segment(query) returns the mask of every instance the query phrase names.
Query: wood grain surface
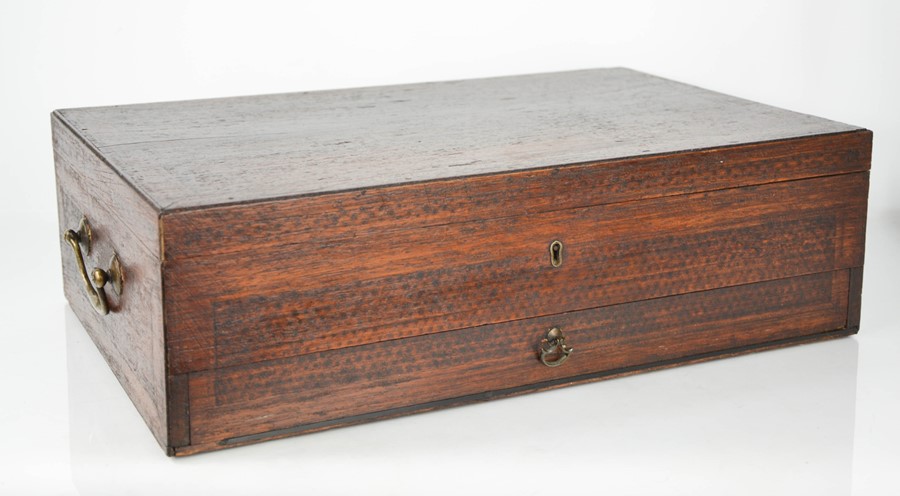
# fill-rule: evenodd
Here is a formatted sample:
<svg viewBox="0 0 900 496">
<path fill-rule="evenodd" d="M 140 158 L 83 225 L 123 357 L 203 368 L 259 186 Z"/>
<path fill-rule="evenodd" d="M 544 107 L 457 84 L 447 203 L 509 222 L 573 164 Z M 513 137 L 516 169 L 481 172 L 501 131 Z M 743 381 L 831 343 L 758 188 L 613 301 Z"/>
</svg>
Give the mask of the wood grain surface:
<svg viewBox="0 0 900 496">
<path fill-rule="evenodd" d="M 56 173 L 60 239 L 64 292 L 72 308 L 160 444 L 165 447 L 170 444 L 167 433 L 166 358 L 164 343 L 162 284 L 157 211 L 138 194 L 62 121 L 53 117 L 52 126 Z M 68 229 L 77 229 L 82 216 L 87 216 L 93 231 L 93 251 L 85 260 L 88 270 L 97 267 L 106 269 L 113 252 L 117 253 L 126 271 L 126 282 L 121 297 L 107 290 L 111 308 L 109 315 L 100 316 L 93 308 L 86 295 L 73 251 L 61 235 Z"/>
<path fill-rule="evenodd" d="M 858 173 L 504 218 L 363 235 L 338 241 L 327 240 L 165 263 L 165 300 L 170 369 L 177 374 L 531 317 L 721 287 L 860 266 L 863 259 L 868 172 Z M 565 261 L 558 269 L 549 264 L 548 245 L 556 238 L 565 244 Z"/>
<path fill-rule="evenodd" d="M 856 332 L 859 325 L 872 133 L 860 128 L 770 107 L 622 68 L 372 88 L 65 110 L 52 114 L 61 233 L 88 216 L 97 240 L 87 266 L 104 266 L 115 249 L 126 269 L 125 291 L 105 317 L 95 313 L 84 294 L 70 248 L 61 241 L 65 296 L 162 446 L 171 454 L 188 454 L 387 417 Z M 548 369 L 537 360 L 537 344 L 551 326 L 560 326 L 576 352 L 564 366 Z M 563 265 L 552 268 L 547 247 L 556 239 L 564 244 Z"/>
<path fill-rule="evenodd" d="M 265 251 L 277 246 L 300 245 L 314 241 L 347 239 L 374 232 L 383 232 L 568 209 L 831 175 L 869 170 L 872 132 L 864 130 L 851 132 L 676 153 L 663 156 L 647 156 L 473 177 L 467 177 L 355 191 L 162 213 L 164 258 L 168 261 L 245 251 Z"/>
<path fill-rule="evenodd" d="M 817 334 L 844 328 L 848 302 L 849 270 L 832 272 L 681 295 L 443 333 L 190 374 L 191 404 L 191 444 L 210 449 L 287 433 L 279 431 L 351 416 L 429 403 L 481 392 L 526 386 L 537 388 L 544 382 L 643 365 L 766 342 Z M 543 366 L 536 355 L 540 341 L 551 326 L 559 326 L 575 351 L 567 362 L 556 368 Z"/>
<path fill-rule="evenodd" d="M 567 72 L 396 86 L 66 110 L 59 111 L 131 184 L 162 210 L 190 208 L 458 177 L 638 156 L 642 156 L 857 130 L 852 126 L 780 109 L 625 69 L 598 69 Z"/>
</svg>

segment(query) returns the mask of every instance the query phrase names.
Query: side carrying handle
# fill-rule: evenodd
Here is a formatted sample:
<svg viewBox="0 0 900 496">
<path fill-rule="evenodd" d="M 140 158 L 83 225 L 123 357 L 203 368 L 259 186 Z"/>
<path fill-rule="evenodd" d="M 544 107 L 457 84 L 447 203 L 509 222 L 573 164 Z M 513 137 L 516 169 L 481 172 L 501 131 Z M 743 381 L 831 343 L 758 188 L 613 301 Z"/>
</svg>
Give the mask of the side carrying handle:
<svg viewBox="0 0 900 496">
<path fill-rule="evenodd" d="M 540 359 L 543 364 L 549 367 L 555 367 L 563 364 L 574 350 L 573 348 L 569 347 L 565 344 L 565 337 L 562 332 L 558 327 L 553 327 L 548 332 L 547 336 L 541 341 L 540 350 Z M 553 359 L 547 359 L 553 355 L 558 355 Z"/>
<path fill-rule="evenodd" d="M 64 233 L 64 239 L 72 247 L 88 298 L 96 311 L 102 315 L 108 314 L 110 310 L 105 290 L 106 284 L 111 283 L 114 292 L 119 296 L 122 292 L 124 281 L 124 270 L 116 253 L 114 253 L 109 263 L 109 268 L 105 270 L 98 268 L 94 268 L 89 277 L 86 267 L 82 250 L 90 256 L 92 245 L 92 230 L 87 218 L 82 217 L 78 231 L 70 229 Z"/>
</svg>

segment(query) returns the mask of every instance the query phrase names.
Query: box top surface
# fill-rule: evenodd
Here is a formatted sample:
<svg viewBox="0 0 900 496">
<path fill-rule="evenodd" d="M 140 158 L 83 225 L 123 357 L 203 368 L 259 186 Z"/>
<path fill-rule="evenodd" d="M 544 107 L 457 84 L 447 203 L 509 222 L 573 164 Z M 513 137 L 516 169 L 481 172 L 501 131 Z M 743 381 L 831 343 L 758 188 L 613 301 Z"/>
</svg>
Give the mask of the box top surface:
<svg viewBox="0 0 900 496">
<path fill-rule="evenodd" d="M 626 69 L 615 68 L 379 87 L 174 102 L 60 110 L 55 113 L 100 153 L 107 162 L 160 210 L 185 209 L 536 168 L 859 130 L 852 126 L 768 106 Z"/>
</svg>

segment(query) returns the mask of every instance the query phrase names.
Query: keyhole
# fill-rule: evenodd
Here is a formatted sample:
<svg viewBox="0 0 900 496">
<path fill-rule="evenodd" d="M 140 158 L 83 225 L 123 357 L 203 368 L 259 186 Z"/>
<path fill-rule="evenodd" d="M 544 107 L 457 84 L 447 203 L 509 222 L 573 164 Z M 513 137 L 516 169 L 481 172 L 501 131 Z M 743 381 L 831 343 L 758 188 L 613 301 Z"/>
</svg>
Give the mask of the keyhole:
<svg viewBox="0 0 900 496">
<path fill-rule="evenodd" d="M 558 267 L 561 266 L 563 259 L 563 244 L 558 240 L 556 240 L 551 243 L 549 248 L 551 265 L 554 267 Z"/>
</svg>

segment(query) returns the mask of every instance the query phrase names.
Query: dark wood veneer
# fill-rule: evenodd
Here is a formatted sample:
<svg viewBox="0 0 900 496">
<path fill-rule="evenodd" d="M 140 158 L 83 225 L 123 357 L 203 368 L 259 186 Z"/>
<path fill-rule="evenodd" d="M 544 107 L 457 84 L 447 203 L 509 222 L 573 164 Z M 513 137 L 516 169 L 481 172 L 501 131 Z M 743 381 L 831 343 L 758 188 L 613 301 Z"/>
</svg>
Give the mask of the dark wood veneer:
<svg viewBox="0 0 900 496">
<path fill-rule="evenodd" d="M 363 235 L 339 242 L 310 240 L 306 243 L 166 263 L 167 327 L 171 368 L 176 374 L 380 341 L 712 288 L 858 266 L 862 264 L 863 233 L 859 227 L 865 217 L 866 172 L 851 175 L 804 180 L 513 217 Z M 547 247 L 555 238 L 564 242 L 566 256 L 562 267 L 554 268 L 549 264 Z"/>
<path fill-rule="evenodd" d="M 228 445 L 230 440 L 255 431 L 260 439 L 284 429 L 362 415 L 370 411 L 385 411 L 509 388 L 532 387 L 602 371 L 614 371 L 663 363 L 670 360 L 843 329 L 847 313 L 848 270 L 832 272 L 687 294 L 392 341 L 190 374 L 192 425 L 192 444 Z M 546 330 L 559 325 L 576 351 L 564 366 L 549 370 L 537 360 L 535 351 Z"/>
<path fill-rule="evenodd" d="M 115 250 L 126 270 L 124 294 L 109 293 L 112 313 L 101 317 L 88 303 L 70 247 L 60 239 L 65 296 L 161 445 L 171 454 L 181 455 L 752 351 L 852 334 L 859 329 L 872 132 L 864 129 L 778 109 L 624 69 L 611 69 L 388 87 L 55 111 L 52 120 L 61 234 L 87 216 L 94 229 L 95 247 L 86 264 L 103 268 Z M 559 326 L 576 351 L 562 367 L 548 368 L 537 358 L 539 343 L 551 326 Z M 564 244 L 563 265 L 552 268 L 547 247 L 556 239 Z"/>
<path fill-rule="evenodd" d="M 868 170 L 871 157 L 871 131 L 860 130 L 841 133 L 677 152 L 658 156 L 644 156 L 512 172 L 505 174 L 452 178 L 422 183 L 404 184 L 260 202 L 171 211 L 165 211 L 161 220 L 165 234 L 165 260 L 170 261 L 303 244 L 311 241 L 344 240 L 367 234 L 507 217 L 715 190 L 863 171 Z"/>
</svg>

